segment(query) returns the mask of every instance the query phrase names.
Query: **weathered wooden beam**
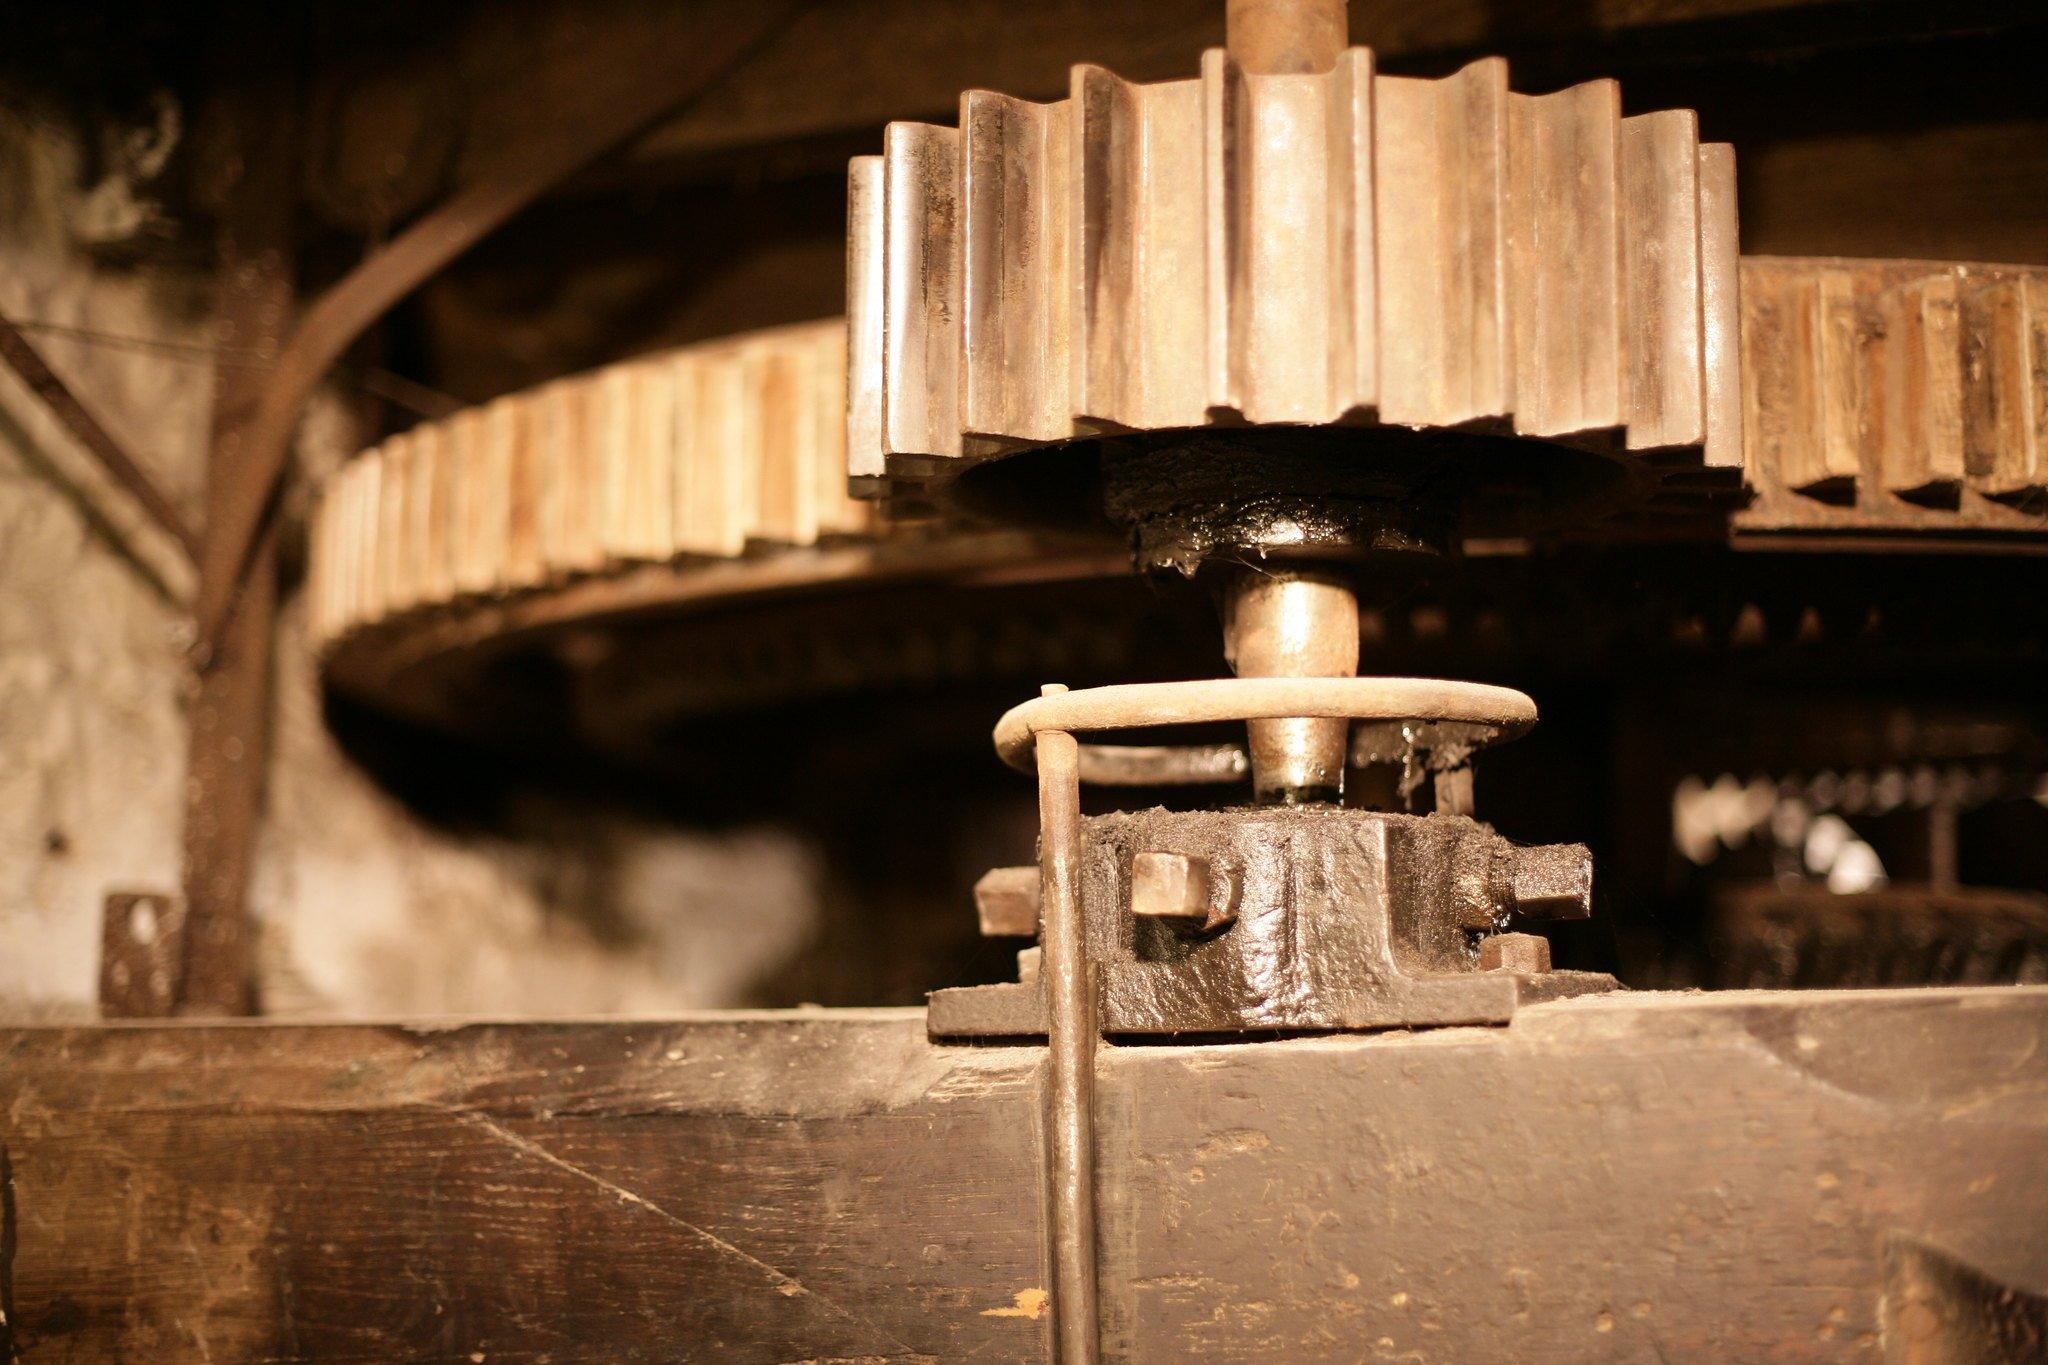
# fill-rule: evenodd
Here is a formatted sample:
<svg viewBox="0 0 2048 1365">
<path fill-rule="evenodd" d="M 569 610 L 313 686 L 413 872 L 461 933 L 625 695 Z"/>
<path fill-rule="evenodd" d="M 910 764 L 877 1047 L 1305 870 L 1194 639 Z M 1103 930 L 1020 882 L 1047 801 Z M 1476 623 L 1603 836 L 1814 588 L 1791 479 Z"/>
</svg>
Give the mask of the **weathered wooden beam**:
<svg viewBox="0 0 2048 1365">
<path fill-rule="evenodd" d="M 249 558 L 241 592 L 229 594 L 236 570 L 202 549 L 198 598 L 232 599 L 217 642 L 199 654 L 190 709 L 182 834 L 186 955 L 177 1004 L 179 1012 L 206 1015 L 244 1015 L 255 1007 L 254 930 L 248 902 L 269 752 L 272 651 L 279 588 L 277 535 L 274 525 L 263 533 Z M 300 145 L 296 91 L 287 81 L 222 99 L 239 175 L 227 189 L 227 208 L 221 216 L 215 302 L 221 344 L 234 352 L 275 355 L 291 323 L 295 304 L 292 177 Z M 245 497 L 253 477 L 250 425 L 276 370 L 221 361 L 215 369 L 207 468 L 204 537 L 211 547 L 228 510 Z M 288 22 L 271 28 L 272 33 L 291 32 Z"/>
<path fill-rule="evenodd" d="M 199 540 L 169 497 L 52 369 L 15 323 L 0 315 L 0 356 L 117 485 L 133 499 L 159 528 L 184 550 L 188 559 L 197 559 Z"/>
<path fill-rule="evenodd" d="M 1043 1358 L 1047 1325 L 1038 1144 L 1038 1049 L 931 1046 L 920 1011 L 816 1011 L 645 1022 L 346 1026 L 170 1025 L 0 1032 L 0 1149 L 9 1170 L 7 1316 L 28 1359 L 554 1359 Z M 1526 1008 L 1509 1027 L 1217 1045 L 1105 1048 L 1099 1060 L 1102 1315 L 1108 1359 L 1314 1359 L 1409 1354 L 1439 1359 L 1798 1359 L 1879 1350 L 1879 1335 L 1946 1330 L 1991 1304 L 2008 1329 L 2036 1328 L 2048 1279 L 2048 988 L 1847 993 L 1622 994 Z"/>
</svg>

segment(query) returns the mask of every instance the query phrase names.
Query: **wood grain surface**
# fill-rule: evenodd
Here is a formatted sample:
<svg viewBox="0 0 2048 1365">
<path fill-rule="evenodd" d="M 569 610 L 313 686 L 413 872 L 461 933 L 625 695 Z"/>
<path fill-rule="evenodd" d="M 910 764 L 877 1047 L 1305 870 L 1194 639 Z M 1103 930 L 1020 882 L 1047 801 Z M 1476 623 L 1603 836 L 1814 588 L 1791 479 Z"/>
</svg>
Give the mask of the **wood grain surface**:
<svg viewBox="0 0 2048 1365">
<path fill-rule="evenodd" d="M 498 1025 L 163 1025 L 14 1031 L 0 1036 L 0 1159 L 5 1162 L 4 1310 L 23 1360 L 1042 1359 L 1045 1322 L 1035 1049 L 932 1047 L 917 1010 Z M 1105 1048 L 1100 1083 L 1101 1258 L 1107 1357 L 1114 1359 L 1799 1359 L 1877 1356 L 1887 1286 L 1930 1256 L 2028 1300 L 2048 1286 L 2048 989 L 1616 996 L 1528 1008 L 1508 1027 L 1222 1045 Z"/>
</svg>

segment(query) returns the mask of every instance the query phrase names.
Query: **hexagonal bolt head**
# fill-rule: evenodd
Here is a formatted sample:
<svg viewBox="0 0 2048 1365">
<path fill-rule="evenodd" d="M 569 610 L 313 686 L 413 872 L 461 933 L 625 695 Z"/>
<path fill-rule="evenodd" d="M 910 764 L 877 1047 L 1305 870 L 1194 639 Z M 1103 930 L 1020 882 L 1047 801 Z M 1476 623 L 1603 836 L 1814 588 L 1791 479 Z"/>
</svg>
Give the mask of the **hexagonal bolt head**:
<svg viewBox="0 0 2048 1365">
<path fill-rule="evenodd" d="M 1203 930 L 1212 930 L 1235 920 L 1234 885 L 1228 874 L 1214 870 L 1207 860 L 1189 855 L 1147 851 L 1132 855 L 1130 906 L 1133 916 L 1197 922 Z"/>
<path fill-rule="evenodd" d="M 1480 968 L 1487 971 L 1506 971 L 1518 974 L 1538 974 L 1551 970 L 1550 946 L 1546 939 L 1538 935 L 1519 933 L 1499 933 L 1482 938 L 1479 944 Z"/>
<path fill-rule="evenodd" d="M 1531 920 L 1584 919 L 1591 914 L 1593 869 L 1590 851 L 1581 843 L 1519 848 L 1515 853 L 1511 890 L 1512 912 Z"/>
<path fill-rule="evenodd" d="M 985 936 L 1012 936 L 1035 937 L 1040 929 L 1041 871 L 1037 866 L 997 867 L 984 874 L 975 885 L 974 896 L 981 934 Z"/>
</svg>

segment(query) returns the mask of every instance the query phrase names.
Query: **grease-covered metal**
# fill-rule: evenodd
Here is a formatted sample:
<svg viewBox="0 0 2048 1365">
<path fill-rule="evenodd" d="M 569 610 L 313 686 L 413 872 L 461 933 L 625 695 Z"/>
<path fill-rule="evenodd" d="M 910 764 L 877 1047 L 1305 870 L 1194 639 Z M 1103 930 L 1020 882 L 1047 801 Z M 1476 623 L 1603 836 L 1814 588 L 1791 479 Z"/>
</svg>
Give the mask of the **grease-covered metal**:
<svg viewBox="0 0 2048 1365">
<path fill-rule="evenodd" d="M 1525 1000 L 1615 988 L 1609 976 L 1571 972 L 1482 972 L 1478 943 L 1517 915 L 1518 870 L 1525 861 L 1591 863 L 1584 846 L 1521 850 L 1475 820 L 1322 807 L 1256 807 L 1214 811 L 1147 810 L 1083 819 L 1079 872 L 1088 953 L 1098 975 L 1100 1027 L 1112 1034 L 1261 1032 L 1505 1022 Z M 1203 862 L 1230 881 L 1233 916 L 1175 919 L 1132 914 L 1134 864 L 1165 853 Z M 1018 984 L 943 990 L 931 997 L 930 1026 L 934 1036 L 1032 1035 L 1044 1032 L 1043 1000 L 1036 988 Z"/>
</svg>

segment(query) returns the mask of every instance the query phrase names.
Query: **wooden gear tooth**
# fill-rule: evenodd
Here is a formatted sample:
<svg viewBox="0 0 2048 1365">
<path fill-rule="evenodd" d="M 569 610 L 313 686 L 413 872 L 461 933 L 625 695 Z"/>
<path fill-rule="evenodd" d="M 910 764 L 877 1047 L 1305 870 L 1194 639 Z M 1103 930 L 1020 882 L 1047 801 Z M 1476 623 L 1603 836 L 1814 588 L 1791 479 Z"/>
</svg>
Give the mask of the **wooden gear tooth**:
<svg viewBox="0 0 2048 1365">
<path fill-rule="evenodd" d="M 692 346 L 562 380 L 410 429 L 357 456 L 325 483 L 309 534 L 309 626 L 317 648 L 414 611 L 568 582 L 582 575 L 738 555 L 751 546 L 802 546 L 872 531 L 872 509 L 847 493 L 846 328 L 835 318 Z"/>
<path fill-rule="evenodd" d="M 310 533 L 309 625 L 320 647 L 414 609 L 563 583 L 580 575 L 876 532 L 872 503 L 850 497 L 845 471 L 876 432 L 857 316 L 702 344 L 556 383 L 399 434 L 354 459 L 327 482 Z M 1712 144 L 1698 149 L 1701 391 L 1657 389 L 1657 430 L 1705 429 L 1704 464 L 1745 451 L 1755 504 L 1735 514 L 1736 533 L 1864 529 L 2041 531 L 2048 504 L 2048 268 L 1735 257 L 1732 155 Z M 1509 96 L 1505 118 L 1511 166 L 1503 244 L 1511 326 L 1499 341 L 1515 386 L 1516 429 L 1551 438 L 1634 425 L 1615 416 L 1643 395 L 1624 359 L 1632 330 L 1619 221 L 1604 208 L 1624 182 L 1577 184 L 1570 196 L 1535 205 L 1545 166 L 1600 159 L 1573 149 L 1612 143 L 1620 161 L 1629 120 L 1613 119 L 1612 86 L 1595 83 L 1540 97 Z M 1250 417 L 1308 393 L 1332 421 L 1367 414 L 1427 366 L 1366 343 L 1397 277 L 1426 276 L 1425 264 L 1358 227 L 1387 204 L 1362 197 L 1355 174 L 1342 201 L 1291 202 L 1298 243 L 1327 243 L 1329 354 L 1311 369 L 1259 368 L 1280 328 L 1245 311 L 1266 268 L 1248 261 L 1225 293 L 1236 313 L 1227 347 L 1209 336 L 1189 402 Z M 963 354 L 962 399 L 977 428 L 1015 422 L 1019 436 L 965 429 L 968 450 L 1023 444 L 1079 410 L 1062 351 L 1029 348 L 1044 319 L 1088 311 L 1068 292 L 1016 293 L 1049 278 L 1032 250 L 981 257 L 974 238 L 964 254 L 964 333 L 990 342 Z M 966 146 L 986 154 L 980 179 L 970 165 L 964 199 L 994 194 L 1002 148 L 1059 149 L 1064 107 L 972 98 Z M 1354 52 L 1349 82 L 1316 87 L 1352 119 L 1384 127 L 1385 87 Z M 1049 243 L 1066 229 L 1029 179 L 1000 182 L 1001 197 Z M 1258 95 L 1265 81 L 1319 82 L 1322 77 L 1252 77 L 1207 87 L 1218 100 Z M 1289 202 L 1246 188 L 1247 220 Z M 1395 402 L 1443 402 L 1441 386 Z M 1140 386 L 1115 401 L 1159 402 Z"/>
<path fill-rule="evenodd" d="M 1748 258 L 1741 262 L 1746 426 L 1756 504 L 1736 517 L 1737 529 L 2039 530 L 2048 507 L 2048 362 L 2048 268 L 1924 262 Z"/>
<path fill-rule="evenodd" d="M 857 158 L 849 173 L 848 475 L 863 496 L 902 494 L 985 456 L 1091 434 L 1230 424 L 1377 422 L 1421 428 L 1463 427 L 1682 457 L 1731 471 L 1742 466 L 1733 158 L 1726 146 L 1701 146 L 1689 111 L 1621 117 L 1617 86 L 1601 80 L 1542 97 L 1511 94 L 1505 62 L 1485 58 L 1442 80 L 1378 75 L 1368 50 L 1353 48 L 1322 74 L 1252 74 L 1215 49 L 1194 79 L 1140 85 L 1087 64 L 1073 68 L 1068 99 L 1044 105 L 975 90 L 962 97 L 959 129 L 891 124 L 881 158 Z"/>
<path fill-rule="evenodd" d="M 2048 482 L 2043 447 L 2048 441 L 2048 414 L 2043 411 L 2048 384 L 2048 280 L 2039 272 L 1988 272 L 1966 272 L 1959 298 L 1963 353 L 1966 477 L 1973 488 L 1995 499 L 2038 494 Z"/>
</svg>

